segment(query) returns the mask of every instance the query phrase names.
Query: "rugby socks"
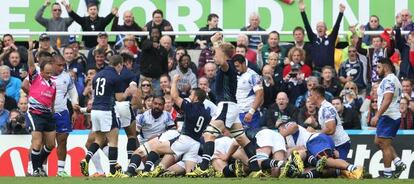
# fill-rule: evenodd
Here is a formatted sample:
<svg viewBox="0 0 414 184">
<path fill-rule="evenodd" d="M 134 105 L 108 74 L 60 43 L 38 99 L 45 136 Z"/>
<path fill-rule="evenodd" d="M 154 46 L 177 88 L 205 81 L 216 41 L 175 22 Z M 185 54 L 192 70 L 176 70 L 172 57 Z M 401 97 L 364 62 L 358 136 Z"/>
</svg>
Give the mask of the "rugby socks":
<svg viewBox="0 0 414 184">
<path fill-rule="evenodd" d="M 307 161 L 310 166 L 316 166 L 318 161 L 318 159 L 312 155 L 309 155 L 307 159 Z"/>
<path fill-rule="evenodd" d="M 95 167 L 96 172 L 100 174 L 104 174 L 104 173 L 101 162 L 100 155 L 99 153 L 95 153 L 92 157 L 91 160 L 93 163 L 93 164 Z"/>
<path fill-rule="evenodd" d="M 209 141 L 204 144 L 203 149 L 202 161 L 200 165 L 200 169 L 203 170 L 204 170 L 208 169 L 211 159 L 211 158 L 214 153 L 214 143 L 215 145 L 214 141 Z"/>
<path fill-rule="evenodd" d="M 249 159 L 249 167 L 250 171 L 259 171 L 260 169 L 256 156 L 256 152 L 257 146 L 255 142 L 251 141 L 243 148 L 246 153 Z"/>
<path fill-rule="evenodd" d="M 268 170 L 272 168 L 279 168 L 283 165 L 284 161 L 282 161 L 271 159 L 267 159 L 263 161 L 262 160 L 261 167 L 264 170 Z"/>
<path fill-rule="evenodd" d="M 38 150 L 32 149 L 31 154 L 32 163 L 33 171 L 34 171 L 42 167 L 42 164 L 40 156 L 41 153 L 40 150 Z"/>
<path fill-rule="evenodd" d="M 402 163 L 401 159 L 399 157 L 395 157 L 397 158 L 394 158 L 393 162 L 395 166 L 400 166 Z"/>
<path fill-rule="evenodd" d="M 90 160 L 95 153 L 100 147 L 97 143 L 92 143 L 89 147 L 85 157 L 87 163 L 89 163 Z"/>
<path fill-rule="evenodd" d="M 131 157 L 133 153 L 137 148 L 137 139 L 135 138 L 129 138 L 127 142 L 127 149 L 128 159 L 131 159 Z"/>
<path fill-rule="evenodd" d="M 236 177 L 235 172 L 235 165 L 233 164 L 231 164 L 226 166 L 222 169 L 224 170 L 222 171 L 224 176 L 227 177 Z"/>
<path fill-rule="evenodd" d="M 383 173 L 385 177 L 391 177 L 392 175 L 392 171 L 391 167 L 387 167 L 389 168 L 384 168 L 384 172 Z"/>
<path fill-rule="evenodd" d="M 109 147 L 108 157 L 110 166 L 110 173 L 113 174 L 117 171 L 116 170 L 115 167 L 117 163 L 118 149 L 117 147 Z"/>
<path fill-rule="evenodd" d="M 130 162 L 128 166 L 127 171 L 128 172 L 134 175 L 136 175 L 136 170 L 139 166 L 141 162 L 141 157 L 137 154 L 133 154 L 130 159 Z"/>
<path fill-rule="evenodd" d="M 351 164 L 347 166 L 347 170 L 351 172 L 355 170 L 357 167 L 355 165 Z"/>
<path fill-rule="evenodd" d="M 300 175 L 300 178 L 320 178 L 321 176 L 321 174 L 314 169 L 313 169 L 311 170 L 310 170 L 307 172 Z"/>
<path fill-rule="evenodd" d="M 43 148 L 40 153 L 40 162 L 43 163 L 45 162 L 49 155 L 51 151 L 51 149 L 46 147 L 46 145 L 44 145 Z"/>
<path fill-rule="evenodd" d="M 155 162 L 158 161 L 159 157 L 159 155 L 153 151 L 151 151 L 148 155 L 147 157 L 148 159 L 145 164 L 144 170 L 142 171 L 146 172 L 149 172 L 154 165 Z"/>
<path fill-rule="evenodd" d="M 65 163 L 65 161 L 59 160 L 58 161 L 58 172 L 60 172 L 64 171 Z"/>
</svg>

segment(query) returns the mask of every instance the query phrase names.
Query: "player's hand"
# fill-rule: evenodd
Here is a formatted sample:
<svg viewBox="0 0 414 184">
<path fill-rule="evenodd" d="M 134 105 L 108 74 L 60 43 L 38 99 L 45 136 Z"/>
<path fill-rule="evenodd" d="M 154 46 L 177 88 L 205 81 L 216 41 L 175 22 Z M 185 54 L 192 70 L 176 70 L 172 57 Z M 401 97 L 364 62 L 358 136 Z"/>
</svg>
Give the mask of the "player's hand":
<svg viewBox="0 0 414 184">
<path fill-rule="evenodd" d="M 343 13 L 345 11 L 346 7 L 344 4 L 340 3 L 339 8 L 340 13 Z"/>
<path fill-rule="evenodd" d="M 50 0 L 45 0 L 44 5 L 45 6 L 47 7 L 48 6 L 51 4 Z"/>
<path fill-rule="evenodd" d="M 252 121 L 252 119 L 253 115 L 249 113 L 248 112 L 245 116 L 243 121 L 246 123 L 248 123 Z"/>
<path fill-rule="evenodd" d="M 352 81 L 353 79 L 354 78 L 350 75 L 346 77 L 347 82 L 348 81 Z"/>
<path fill-rule="evenodd" d="M 379 117 L 375 115 L 371 120 L 371 124 L 370 122 L 371 126 L 376 127 L 377 125 L 377 123 L 379 119 Z"/>
<path fill-rule="evenodd" d="M 303 12 L 305 11 L 305 5 L 303 0 L 299 0 L 298 4 L 299 8 L 300 11 Z"/>
</svg>

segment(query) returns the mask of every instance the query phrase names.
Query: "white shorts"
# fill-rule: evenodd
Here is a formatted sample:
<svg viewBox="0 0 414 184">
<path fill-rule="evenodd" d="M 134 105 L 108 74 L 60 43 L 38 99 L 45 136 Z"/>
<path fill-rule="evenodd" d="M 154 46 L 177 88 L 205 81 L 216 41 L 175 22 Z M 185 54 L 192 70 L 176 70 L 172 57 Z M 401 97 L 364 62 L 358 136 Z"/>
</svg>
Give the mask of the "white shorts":
<svg viewBox="0 0 414 184">
<path fill-rule="evenodd" d="M 185 169 L 185 161 L 181 160 L 182 161 L 179 161 L 175 164 L 182 168 Z M 198 155 L 197 156 L 197 162 L 196 163 L 198 164 L 202 162 L 202 158 Z"/>
<path fill-rule="evenodd" d="M 222 120 L 227 128 L 231 128 L 233 124 L 238 123 L 242 124 L 239 118 L 239 108 L 238 108 L 236 103 L 227 101 L 224 102 L 220 102 L 217 107 L 216 116 L 211 120 Z"/>
<path fill-rule="evenodd" d="M 196 141 L 190 137 L 186 135 L 180 135 L 176 141 L 171 145 L 171 149 L 174 153 L 177 160 L 178 159 L 182 157 L 183 162 L 184 161 L 190 161 L 197 162 L 198 160 L 197 155 L 198 157 L 198 152 L 200 147 L 200 143 Z"/>
<path fill-rule="evenodd" d="M 123 128 L 130 126 L 131 122 L 135 119 L 135 115 L 134 115 L 132 110 L 130 106 L 130 102 L 128 101 L 123 101 L 121 102 L 116 102 L 115 109 L 116 111 L 119 115 L 120 122 L 120 126 Z"/>
<path fill-rule="evenodd" d="M 214 153 L 212 157 L 212 159 L 213 159 L 217 158 L 217 154 L 221 153 L 223 154 L 227 154 L 228 150 L 229 152 L 230 147 L 234 141 L 235 140 L 229 137 L 220 137 L 222 138 L 215 139 L 215 146 Z"/>
<path fill-rule="evenodd" d="M 167 131 L 163 133 L 159 136 L 159 140 L 160 142 L 173 140 L 174 139 L 178 137 L 179 135 L 180 137 L 180 133 L 176 130 L 167 130 Z"/>
<path fill-rule="evenodd" d="M 108 132 L 114 128 L 119 128 L 119 120 L 116 115 L 115 112 L 111 111 L 93 110 L 91 111 L 92 131 L 95 131 Z"/>
<path fill-rule="evenodd" d="M 256 134 L 256 139 L 258 147 L 267 147 L 267 146 L 272 148 L 272 154 L 278 151 L 285 151 L 286 153 L 286 145 L 285 140 L 282 135 L 281 135 L 277 132 L 273 130 L 267 129 L 263 129 Z"/>
</svg>

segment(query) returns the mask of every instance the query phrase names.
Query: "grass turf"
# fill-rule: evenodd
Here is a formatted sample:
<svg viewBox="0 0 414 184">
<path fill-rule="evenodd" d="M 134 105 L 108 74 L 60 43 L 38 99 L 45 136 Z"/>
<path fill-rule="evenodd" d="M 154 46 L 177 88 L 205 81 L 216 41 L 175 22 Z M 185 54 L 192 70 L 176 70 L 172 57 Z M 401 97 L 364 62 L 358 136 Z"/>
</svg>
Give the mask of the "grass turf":
<svg viewBox="0 0 414 184">
<path fill-rule="evenodd" d="M 414 179 L 408 180 L 404 180 L 394 179 L 390 180 L 384 179 L 372 179 L 358 180 L 336 179 L 285 179 L 263 178 L 251 179 L 253 178 L 86 178 L 82 177 L 74 178 L 58 178 L 54 177 L 44 178 L 22 177 L 0 177 L 0 183 L 5 184 L 25 184 L 30 183 L 35 184 L 39 183 L 46 184 L 89 184 L 135 184 L 139 183 L 148 184 L 180 184 L 184 183 L 211 184 L 243 184 L 266 183 L 273 183 L 294 184 L 318 183 L 319 184 L 337 184 L 343 183 L 352 184 L 356 183 L 367 184 L 398 184 L 402 183 L 405 184 L 414 183 Z"/>
</svg>

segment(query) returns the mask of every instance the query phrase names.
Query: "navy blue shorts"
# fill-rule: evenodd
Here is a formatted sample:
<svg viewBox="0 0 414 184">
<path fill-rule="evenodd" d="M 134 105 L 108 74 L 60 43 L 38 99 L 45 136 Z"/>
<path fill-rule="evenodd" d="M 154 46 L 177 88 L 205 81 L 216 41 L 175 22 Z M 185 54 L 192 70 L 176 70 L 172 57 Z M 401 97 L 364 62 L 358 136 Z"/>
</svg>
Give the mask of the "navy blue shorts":
<svg viewBox="0 0 414 184">
<path fill-rule="evenodd" d="M 336 147 L 335 148 L 339 153 L 339 158 L 343 160 L 346 160 L 347 158 L 347 156 L 349 152 L 351 145 L 350 141 L 347 142 Z"/>
<path fill-rule="evenodd" d="M 318 157 L 318 155 L 324 153 L 324 152 L 328 154 L 325 156 L 332 157 L 333 157 L 333 152 L 335 148 L 334 142 L 333 142 L 332 138 L 325 134 L 323 134 L 321 133 L 306 143 L 306 146 L 310 154 L 316 157 Z"/>
<path fill-rule="evenodd" d="M 47 132 L 55 131 L 56 129 L 56 124 L 54 119 L 53 114 L 49 113 L 39 114 L 28 112 L 26 115 L 26 121 L 32 131 Z"/>
<path fill-rule="evenodd" d="M 56 122 L 56 132 L 59 133 L 67 133 L 72 132 L 72 125 L 70 115 L 68 110 L 64 110 L 66 111 L 59 112 L 54 114 L 54 118 Z"/>
<path fill-rule="evenodd" d="M 400 126 L 400 118 L 399 118 L 396 120 L 393 119 L 388 116 L 384 115 L 385 116 L 380 116 L 379 120 L 378 120 L 376 132 L 376 136 L 380 138 L 393 138 L 395 137 Z"/>
</svg>

